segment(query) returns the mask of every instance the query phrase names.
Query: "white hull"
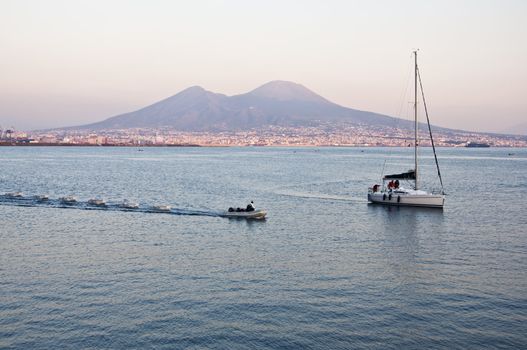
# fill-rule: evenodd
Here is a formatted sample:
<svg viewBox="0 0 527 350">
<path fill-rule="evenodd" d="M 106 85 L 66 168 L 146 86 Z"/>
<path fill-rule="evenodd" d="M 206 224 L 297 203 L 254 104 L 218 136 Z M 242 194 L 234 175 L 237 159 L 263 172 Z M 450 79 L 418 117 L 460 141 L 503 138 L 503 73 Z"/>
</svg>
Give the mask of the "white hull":
<svg viewBox="0 0 527 350">
<path fill-rule="evenodd" d="M 257 211 L 243 212 L 235 212 L 237 211 L 231 212 L 227 211 L 222 214 L 222 216 L 227 217 L 237 218 L 256 219 L 264 219 L 267 213 L 265 210 L 255 210 Z"/>
<path fill-rule="evenodd" d="M 167 212 L 171 210 L 171 207 L 167 205 L 156 205 L 152 207 L 154 208 L 153 209 L 157 211 L 165 211 Z"/>
<path fill-rule="evenodd" d="M 18 198 L 23 197 L 23 196 L 22 192 L 13 192 L 9 193 L 6 193 L 5 196 L 11 198 Z"/>
<path fill-rule="evenodd" d="M 372 203 L 388 205 L 422 207 L 443 208 L 444 202 L 444 195 L 439 195 L 427 193 L 419 194 L 408 193 L 386 192 L 370 192 L 368 195 L 368 201 Z"/>
<path fill-rule="evenodd" d="M 100 199 L 90 199 L 88 202 L 89 205 L 97 206 L 101 207 L 106 206 L 106 202 L 104 200 Z"/>
<path fill-rule="evenodd" d="M 134 202 L 124 201 L 120 204 L 121 209 L 122 208 L 129 209 L 137 209 L 139 208 L 139 204 Z"/>
<path fill-rule="evenodd" d="M 67 196 L 65 197 L 61 197 L 60 200 L 62 203 L 67 204 L 72 204 L 77 202 L 77 201 L 76 197 L 71 196 Z"/>
</svg>

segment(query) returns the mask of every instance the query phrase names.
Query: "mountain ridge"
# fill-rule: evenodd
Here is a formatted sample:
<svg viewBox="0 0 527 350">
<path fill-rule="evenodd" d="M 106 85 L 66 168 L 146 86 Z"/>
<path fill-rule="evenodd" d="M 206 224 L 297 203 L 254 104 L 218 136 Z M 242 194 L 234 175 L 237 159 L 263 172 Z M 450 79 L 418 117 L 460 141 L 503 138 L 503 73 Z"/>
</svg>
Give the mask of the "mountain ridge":
<svg viewBox="0 0 527 350">
<path fill-rule="evenodd" d="M 377 113 L 344 107 L 330 101 L 312 91 L 300 84 L 281 80 L 275 80 L 264 84 L 246 93 L 230 96 L 209 91 L 200 86 L 191 86 L 174 95 L 134 111 L 114 116 L 102 121 L 85 125 L 71 127 L 62 129 L 97 130 L 142 128 L 171 128 L 176 130 L 193 132 L 202 131 L 214 132 L 244 130 L 272 125 L 281 126 L 308 126 L 324 123 L 346 123 L 375 126 L 394 127 L 409 129 L 413 127 L 413 122 Z M 450 130 L 445 128 L 433 127 L 439 129 Z"/>
</svg>

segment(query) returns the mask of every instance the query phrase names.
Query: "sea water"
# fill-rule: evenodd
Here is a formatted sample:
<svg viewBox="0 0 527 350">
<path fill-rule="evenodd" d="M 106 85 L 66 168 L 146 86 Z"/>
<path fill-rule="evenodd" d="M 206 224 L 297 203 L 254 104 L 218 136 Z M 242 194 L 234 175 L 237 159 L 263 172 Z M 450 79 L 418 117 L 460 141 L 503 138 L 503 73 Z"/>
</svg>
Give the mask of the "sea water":
<svg viewBox="0 0 527 350">
<path fill-rule="evenodd" d="M 402 172 L 413 167 L 413 150 L 400 148 L 155 148 L 65 147 L 0 147 L 0 349 L 146 349 L 203 348 L 230 349 L 471 348 L 523 348 L 527 342 L 527 149 L 437 149 L 446 195 L 445 210 L 378 206 L 366 203 L 367 188 L 380 181 L 381 173 Z M 265 221 L 234 220 L 217 216 L 229 207 L 244 206 L 251 200 L 269 213 Z M 431 149 L 421 149 L 420 186 L 440 189 Z M 105 198 L 108 208 L 92 208 L 85 203 L 92 197 Z M 139 210 L 122 210 L 118 205 L 124 198 L 140 203 Z M 70 194 L 78 197 L 78 203 L 65 205 L 56 199 Z M 172 206 L 170 213 L 159 213 L 150 208 L 161 203 Z M 47 193 L 51 200 L 40 203 L 31 197 Z M 2 194 L 21 190 L 23 198 L 8 198 Z"/>
</svg>

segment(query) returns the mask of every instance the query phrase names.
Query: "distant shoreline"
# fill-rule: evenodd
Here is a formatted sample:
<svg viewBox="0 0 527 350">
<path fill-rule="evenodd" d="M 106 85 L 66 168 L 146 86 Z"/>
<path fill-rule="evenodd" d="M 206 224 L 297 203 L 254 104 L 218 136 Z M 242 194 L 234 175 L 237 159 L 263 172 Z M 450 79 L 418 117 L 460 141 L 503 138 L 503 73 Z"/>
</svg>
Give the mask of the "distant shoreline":
<svg viewBox="0 0 527 350">
<path fill-rule="evenodd" d="M 155 147 L 159 148 L 188 147 L 213 147 L 218 148 L 241 147 L 301 147 L 312 148 L 317 147 L 321 148 L 326 147 L 357 148 L 364 148 L 401 147 L 405 148 L 407 147 L 392 145 L 371 145 L 367 146 L 363 145 L 216 145 L 212 144 L 210 145 L 188 144 L 147 144 L 143 145 L 123 144 L 75 144 L 53 143 L 22 143 L 0 142 L 0 147 L 70 147 L 118 147 L 141 148 L 150 148 Z M 526 148 L 519 146 L 504 146 L 501 145 L 497 146 L 490 146 L 490 148 Z M 463 146 L 436 146 L 436 148 L 467 148 Z M 422 148 L 430 148 L 431 146 L 427 145 Z"/>
<path fill-rule="evenodd" d="M 5 142 L 0 142 L 0 146 L 31 147 L 47 146 L 48 147 L 133 147 L 137 148 L 152 147 L 202 147 L 201 145 L 195 144 L 177 144 L 155 145 L 143 145 L 121 144 L 75 144 L 53 143 L 27 143 Z"/>
</svg>

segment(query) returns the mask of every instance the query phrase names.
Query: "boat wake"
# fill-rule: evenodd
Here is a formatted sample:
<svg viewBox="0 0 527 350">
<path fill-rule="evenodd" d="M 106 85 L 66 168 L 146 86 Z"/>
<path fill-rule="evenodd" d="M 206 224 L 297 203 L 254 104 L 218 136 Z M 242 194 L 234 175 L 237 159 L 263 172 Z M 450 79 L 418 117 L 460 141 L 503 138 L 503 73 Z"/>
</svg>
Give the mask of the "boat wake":
<svg viewBox="0 0 527 350">
<path fill-rule="evenodd" d="M 86 210 L 111 211 L 130 212 L 179 215 L 196 216 L 222 217 L 223 211 L 200 210 L 181 208 L 175 208 L 164 206 L 161 211 L 159 206 L 153 205 L 139 205 L 133 208 L 123 206 L 122 202 L 109 202 L 102 205 L 87 201 L 86 202 L 80 201 L 64 201 L 64 198 L 54 199 L 44 198 L 40 196 L 30 197 L 6 195 L 0 195 L 0 205 L 9 206 L 37 207 L 52 208 Z"/>
<path fill-rule="evenodd" d="M 292 197 L 310 199 L 327 200 L 336 201 L 355 202 L 360 203 L 364 203 L 368 202 L 365 199 L 357 197 L 353 197 L 334 195 L 330 195 L 318 193 L 313 193 L 296 191 L 282 190 L 277 190 L 273 192 L 278 195 Z"/>
</svg>

